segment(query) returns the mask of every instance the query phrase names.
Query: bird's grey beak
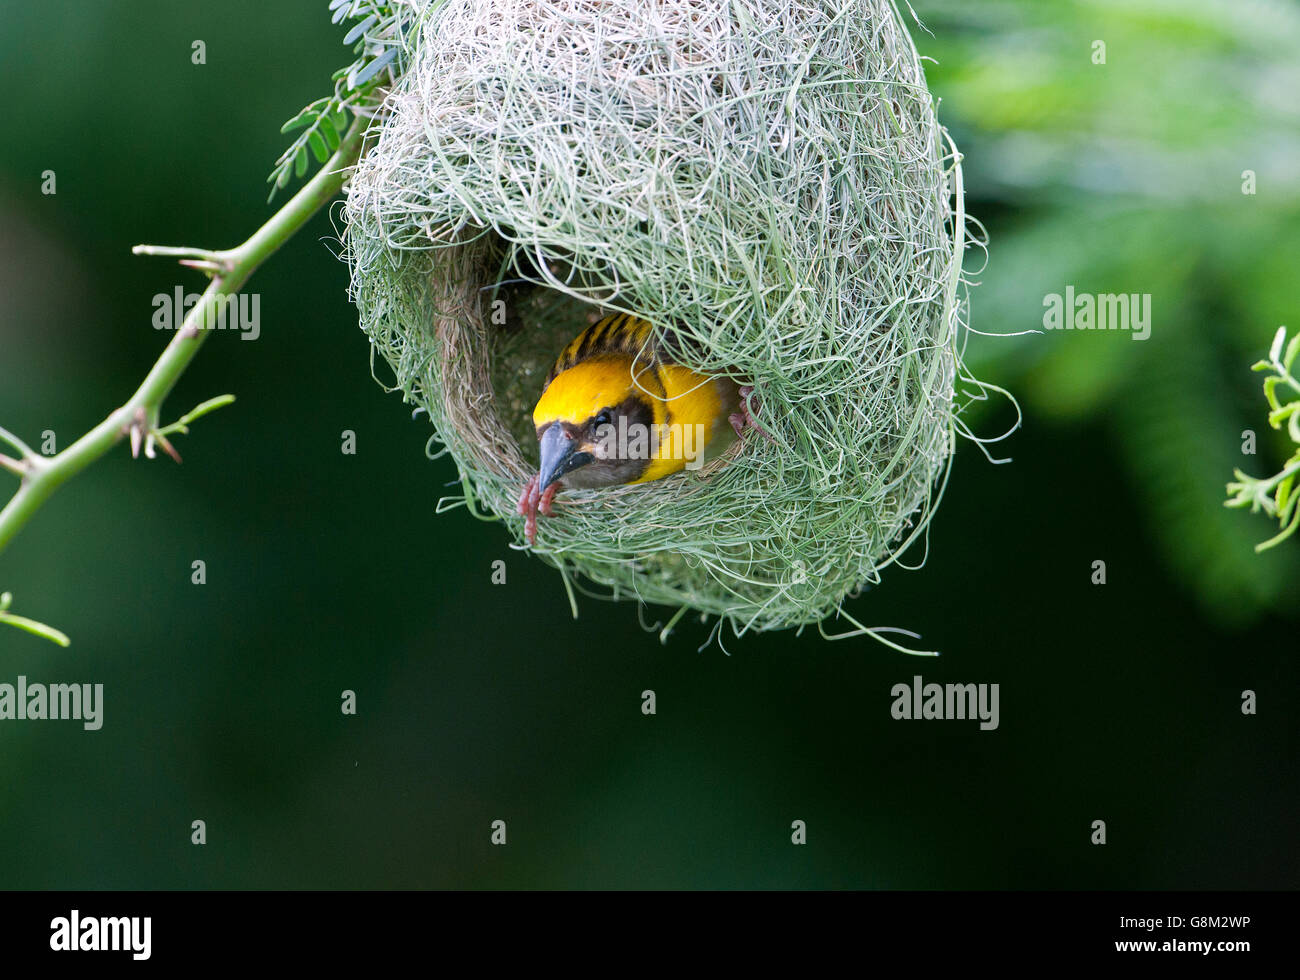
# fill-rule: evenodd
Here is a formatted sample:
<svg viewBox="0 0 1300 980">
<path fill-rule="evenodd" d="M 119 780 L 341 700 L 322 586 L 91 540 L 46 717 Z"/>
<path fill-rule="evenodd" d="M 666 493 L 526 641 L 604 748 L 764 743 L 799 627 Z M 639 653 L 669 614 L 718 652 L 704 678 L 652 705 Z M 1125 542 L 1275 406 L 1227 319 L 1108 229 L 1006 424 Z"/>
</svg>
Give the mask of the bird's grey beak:
<svg viewBox="0 0 1300 980">
<path fill-rule="evenodd" d="M 569 472 L 593 461 L 594 457 L 591 453 L 577 451 L 577 441 L 557 422 L 546 429 L 540 438 L 540 462 L 538 491 L 542 492 Z"/>
</svg>

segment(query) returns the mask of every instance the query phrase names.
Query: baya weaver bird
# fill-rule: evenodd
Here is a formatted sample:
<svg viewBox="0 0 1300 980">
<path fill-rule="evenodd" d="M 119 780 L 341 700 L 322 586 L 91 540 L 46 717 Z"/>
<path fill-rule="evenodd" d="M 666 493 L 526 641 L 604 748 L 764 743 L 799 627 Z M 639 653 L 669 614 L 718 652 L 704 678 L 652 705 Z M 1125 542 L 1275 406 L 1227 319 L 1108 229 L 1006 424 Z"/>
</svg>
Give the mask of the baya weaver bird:
<svg viewBox="0 0 1300 980">
<path fill-rule="evenodd" d="M 549 373 L 533 413 L 540 454 L 540 467 L 520 496 L 518 512 L 526 517 L 526 536 L 535 544 L 537 512 L 551 517 L 551 503 L 559 488 L 594 488 L 650 482 L 678 472 L 700 461 L 704 450 L 723 431 L 728 420 L 739 438 L 749 426 L 771 439 L 750 417 L 749 400 L 753 390 L 728 378 L 704 376 L 678 363 L 671 352 L 657 342 L 650 322 L 628 314 L 612 314 L 589 326 L 563 349 Z"/>
</svg>

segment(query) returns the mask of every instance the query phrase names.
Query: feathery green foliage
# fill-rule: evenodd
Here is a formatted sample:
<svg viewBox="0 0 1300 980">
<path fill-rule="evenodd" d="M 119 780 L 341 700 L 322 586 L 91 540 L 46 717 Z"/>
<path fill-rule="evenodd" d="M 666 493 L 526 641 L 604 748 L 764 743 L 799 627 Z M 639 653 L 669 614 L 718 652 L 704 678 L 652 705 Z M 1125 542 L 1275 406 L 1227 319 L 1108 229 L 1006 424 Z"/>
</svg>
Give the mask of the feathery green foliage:
<svg viewBox="0 0 1300 980">
<path fill-rule="evenodd" d="M 1270 372 L 1262 387 L 1270 408 L 1268 422 L 1276 430 L 1284 429 L 1297 448 L 1280 472 L 1267 479 L 1252 478 L 1239 469 L 1234 471 L 1237 480 L 1226 485 L 1230 500 L 1225 501 L 1225 506 L 1239 508 L 1249 506 L 1253 513 L 1262 510 L 1279 521 L 1283 529 L 1276 536 L 1256 546 L 1257 552 L 1269 549 L 1292 535 L 1300 524 L 1300 494 L 1297 490 L 1297 478 L 1300 474 L 1300 383 L 1293 369 L 1300 350 L 1300 332 L 1287 345 L 1285 326 L 1277 331 L 1267 358 L 1253 365 L 1252 370 Z M 1291 397 L 1285 402 L 1279 398 L 1279 388 Z"/>
<path fill-rule="evenodd" d="M 1292 96 L 1300 87 L 1300 8 L 1287 0 L 912 0 L 934 37 L 925 37 L 921 52 L 937 60 L 927 71 L 949 126 L 966 152 L 970 208 L 989 219 L 997 245 L 978 291 L 976 314 L 984 330 L 1024 335 L 989 343 L 976 336 L 967 348 L 967 361 L 977 374 L 995 374 L 1023 398 L 1027 414 L 1066 439 L 1081 425 L 1108 429 L 1143 510 L 1133 522 L 1150 528 L 1171 570 L 1220 622 L 1240 622 L 1293 607 L 1300 549 L 1278 548 L 1256 557 L 1250 524 L 1222 508 L 1224 478 L 1241 459 L 1240 434 L 1254 419 L 1253 408 L 1237 396 L 1239 365 L 1258 359 L 1260 330 L 1288 322 L 1295 315 L 1294 271 L 1300 264 L 1300 103 Z M 1150 340 L 1137 344 L 1122 333 L 1062 331 L 1041 335 L 1044 297 L 1069 285 L 1080 291 L 1151 294 L 1153 311 Z"/>
<path fill-rule="evenodd" d="M 353 62 L 333 73 L 334 92 L 309 104 L 282 126 L 281 133 L 297 132 L 293 142 L 279 157 L 268 179 L 272 185 L 268 201 L 295 177 L 301 178 L 307 171 L 312 156 L 321 164 L 337 149 L 353 115 L 365 115 L 375 112 L 388 88 L 405 68 L 406 36 L 419 18 L 410 0 L 331 0 L 329 7 L 335 25 L 350 20 L 355 22 L 345 35 L 343 43 L 350 46 L 355 56 Z"/>
</svg>

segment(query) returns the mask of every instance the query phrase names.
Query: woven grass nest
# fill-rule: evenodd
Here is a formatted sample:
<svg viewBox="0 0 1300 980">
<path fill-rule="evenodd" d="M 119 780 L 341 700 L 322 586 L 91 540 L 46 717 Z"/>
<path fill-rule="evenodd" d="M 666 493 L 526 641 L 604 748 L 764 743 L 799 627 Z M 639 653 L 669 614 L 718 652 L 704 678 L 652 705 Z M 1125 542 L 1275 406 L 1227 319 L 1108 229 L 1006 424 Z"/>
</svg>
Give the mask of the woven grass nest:
<svg viewBox="0 0 1300 980">
<path fill-rule="evenodd" d="M 637 313 L 688 352 L 687 366 L 754 385 L 754 416 L 773 441 L 746 434 L 698 470 L 637 486 L 561 493 L 532 550 L 561 569 L 569 589 L 596 582 L 602 594 L 713 614 L 738 633 L 823 623 L 836 614 L 863 630 L 841 607 L 925 531 L 945 481 L 958 427 L 954 385 L 962 373 L 964 216 L 957 154 L 938 122 L 916 50 L 892 0 L 428 0 L 412 4 L 424 20 L 377 140 L 355 170 L 346 201 L 344 243 L 361 324 L 408 399 L 426 409 L 438 439 L 459 467 L 464 503 L 476 516 L 502 521 L 522 548 L 525 528 L 515 503 L 538 462 L 530 413 L 553 357 L 578 331 L 608 311 Z"/>
</svg>

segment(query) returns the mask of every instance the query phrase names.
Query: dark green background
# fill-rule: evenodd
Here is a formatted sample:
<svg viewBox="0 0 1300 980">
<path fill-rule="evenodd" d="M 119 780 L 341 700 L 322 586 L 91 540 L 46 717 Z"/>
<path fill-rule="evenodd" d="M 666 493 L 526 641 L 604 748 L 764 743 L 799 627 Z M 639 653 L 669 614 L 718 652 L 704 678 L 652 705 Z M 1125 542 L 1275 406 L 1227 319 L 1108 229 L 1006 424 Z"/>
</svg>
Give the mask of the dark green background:
<svg viewBox="0 0 1300 980">
<path fill-rule="evenodd" d="M 1296 5 L 1047 3 L 915 3 L 934 36 L 915 30 L 945 119 L 965 152 L 970 208 L 990 229 L 992 258 L 973 297 L 976 327 L 1006 333 L 1038 327 L 1048 291 L 1152 292 L 1154 334 L 1054 334 L 970 343 L 975 370 L 1019 395 L 1027 417 L 996 467 L 963 442 L 923 571 L 895 571 L 851 608 L 865 622 L 918 629 L 939 660 L 906 658 L 871 642 L 767 634 L 697 650 L 709 628 L 687 621 L 665 647 L 639 627 L 635 606 L 586 600 L 574 622 L 558 575 L 461 510 L 434 516 L 455 467 L 423 456 L 428 424 L 375 384 L 323 215 L 251 281 L 261 298 L 261 339 L 213 336 L 169 403 L 169 418 L 223 391 L 239 399 L 177 441 L 186 463 L 133 461 L 122 447 L 62 490 L 0 558 L 0 589 L 15 592 L 15 611 L 56 624 L 74 638 L 67 651 L 13 630 L 0 631 L 0 679 L 105 684 L 104 729 L 49 722 L 0 724 L 0 888 L 552 887 L 1197 888 L 1295 887 L 1296 644 L 1300 541 L 1257 558 L 1250 547 L 1274 531 L 1264 518 L 1221 508 L 1234 465 L 1262 476 L 1280 465 L 1284 446 L 1267 432 L 1254 362 L 1282 323 L 1295 323 L 1300 252 Z M 131 257 L 135 242 L 228 246 L 267 217 L 263 179 L 285 141 L 276 130 L 347 58 L 321 3 L 52 2 L 5 8 L 0 53 L 6 136 L 0 144 L 0 423 L 35 443 L 48 428 L 63 448 L 129 395 L 167 339 L 150 326 L 152 295 L 202 283 L 165 260 Z M 919 673 L 927 680 L 1001 684 L 1001 728 L 891 720 L 889 688 Z M 979 432 L 999 432 L 1013 417 L 1004 405 L 971 417 Z M 1260 456 L 1240 455 L 1242 429 L 1260 431 Z M 509 846 L 489 846 L 489 824 L 508 820 Z M 791 820 L 808 822 L 808 846 L 790 845 Z M 339 713 L 343 688 L 358 692 L 358 716 Z M 641 690 L 657 691 L 658 716 L 641 715 Z M 1107 821 L 1107 846 L 1088 843 L 1092 820 Z M 193 819 L 207 820 L 207 846 L 189 844 Z M 1244 688 L 1258 691 L 1259 715 L 1241 715 Z M 1241 194 L 1242 170 L 1258 171 L 1259 194 Z M 1107 561 L 1108 585 L 1089 584 L 1093 560 Z M 1108 41 L 1107 65 L 1090 63 L 1092 40 Z M 357 455 L 340 454 L 341 430 L 357 432 Z M 194 559 L 207 562 L 208 584 L 189 584 Z M 508 584 L 489 583 L 493 560 L 506 560 Z M 193 39 L 207 42 L 207 65 L 190 64 Z M 45 169 L 57 171 L 57 196 L 39 193 Z"/>
</svg>

